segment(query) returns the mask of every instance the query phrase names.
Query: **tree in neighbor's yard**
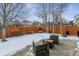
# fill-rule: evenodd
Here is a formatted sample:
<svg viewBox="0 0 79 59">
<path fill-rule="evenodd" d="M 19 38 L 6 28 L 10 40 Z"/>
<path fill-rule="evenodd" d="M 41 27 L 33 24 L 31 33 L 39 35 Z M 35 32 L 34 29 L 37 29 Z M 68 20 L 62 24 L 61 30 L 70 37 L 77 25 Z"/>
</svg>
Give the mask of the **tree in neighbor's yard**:
<svg viewBox="0 0 79 59">
<path fill-rule="evenodd" d="M 60 30 L 62 35 L 62 29 L 61 25 L 62 27 L 61 21 L 62 23 L 62 15 L 61 17 L 62 13 L 64 13 L 68 8 L 68 4 L 66 3 L 49 3 L 50 10 L 49 8 L 50 14 L 52 17 L 51 17 L 53 22 L 53 32 L 54 34 L 54 29 L 55 25 L 54 24 L 58 23 L 59 21 L 60 23 Z"/>
<path fill-rule="evenodd" d="M 49 32 L 49 29 L 51 29 L 50 26 L 48 28 L 48 20 L 50 23 L 51 18 L 53 22 L 53 34 L 54 32 L 54 26 L 55 28 L 54 24 L 59 21 L 60 21 L 60 30 L 62 35 L 62 29 L 61 24 L 62 26 L 61 21 L 61 17 L 63 16 L 61 16 L 68 8 L 67 9 L 68 5 L 69 4 L 63 3 L 41 3 L 40 5 L 39 3 L 36 9 L 36 16 L 37 16 L 42 19 L 43 19 L 43 23 L 45 23 L 46 31 L 47 32 Z"/>
<path fill-rule="evenodd" d="M 58 7 L 56 12 L 58 13 L 59 17 L 60 29 L 60 33 L 63 34 L 62 31 L 62 24 L 63 26 L 62 21 L 62 15 L 68 8 L 69 4 L 65 3 L 61 3 L 57 5 L 59 6 Z"/>
<path fill-rule="evenodd" d="M 55 19 L 56 21 L 55 17 L 57 16 L 56 11 L 57 6 L 58 8 L 58 4 L 56 3 L 49 3 L 49 5 L 48 5 L 50 9 L 49 10 L 49 15 L 51 16 L 50 19 L 52 19 L 53 24 L 52 22 L 53 28 L 53 32 L 54 34 L 54 29 Z M 51 28 L 50 27 L 50 29 L 51 29 Z"/>
<path fill-rule="evenodd" d="M 48 8 L 49 8 L 46 3 L 40 3 L 42 4 L 37 4 L 36 10 L 36 14 L 35 15 L 41 19 L 43 19 L 43 23 L 45 24 L 46 32 L 50 31 L 48 29 L 47 19 L 48 21 Z"/>
<path fill-rule="evenodd" d="M 0 18 L 2 26 L 1 25 L 2 29 L 2 41 L 7 41 L 6 38 L 6 29 L 8 26 L 9 22 L 15 19 L 21 19 L 23 16 L 24 18 L 26 14 L 25 9 L 27 10 L 27 8 L 25 8 L 25 5 L 27 4 L 15 3 L 0 3 Z"/>
</svg>

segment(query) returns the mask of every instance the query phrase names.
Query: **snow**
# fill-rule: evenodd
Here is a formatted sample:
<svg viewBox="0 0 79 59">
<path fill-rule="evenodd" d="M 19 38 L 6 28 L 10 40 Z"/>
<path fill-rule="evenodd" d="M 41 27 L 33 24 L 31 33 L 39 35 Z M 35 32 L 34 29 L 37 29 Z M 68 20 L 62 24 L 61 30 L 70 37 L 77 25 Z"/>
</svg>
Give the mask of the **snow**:
<svg viewBox="0 0 79 59">
<path fill-rule="evenodd" d="M 33 50 L 32 46 L 27 53 L 26 55 L 29 56 L 34 56 Z"/>
<path fill-rule="evenodd" d="M 42 39 L 46 39 L 49 38 L 50 34 L 46 33 L 38 33 L 34 34 L 24 35 L 23 36 L 13 37 L 7 38 L 8 41 L 6 42 L 0 42 L 0 55 L 8 55 L 13 53 L 21 49 L 30 44 L 32 44 L 32 41 L 35 41 L 36 42 Z"/>
<path fill-rule="evenodd" d="M 0 56 L 3 55 L 1 56 L 8 55 L 15 53 L 19 50 L 20 50 L 28 45 L 31 45 L 33 40 L 35 42 L 36 42 L 43 39 L 48 39 L 51 34 L 47 33 L 34 33 L 36 34 L 31 34 L 25 35 L 14 37 L 7 38 L 8 41 L 6 42 L 1 42 L 0 40 Z M 53 34 L 55 35 L 59 35 L 59 39 L 74 40 L 72 41 L 79 40 L 79 38 L 76 36 L 71 36 L 63 37 L 59 34 Z M 77 42 L 78 47 L 79 49 L 79 42 Z"/>
</svg>

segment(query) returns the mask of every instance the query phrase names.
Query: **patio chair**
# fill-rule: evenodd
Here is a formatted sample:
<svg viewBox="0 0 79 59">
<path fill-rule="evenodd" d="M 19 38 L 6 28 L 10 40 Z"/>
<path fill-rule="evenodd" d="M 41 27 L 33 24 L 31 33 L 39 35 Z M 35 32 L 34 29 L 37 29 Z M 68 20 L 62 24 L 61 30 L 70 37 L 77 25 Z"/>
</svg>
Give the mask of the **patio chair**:
<svg viewBox="0 0 79 59">
<path fill-rule="evenodd" d="M 44 42 L 43 40 L 43 44 L 39 45 L 36 46 L 33 40 L 33 52 L 35 56 L 49 56 L 49 47 L 48 43 L 44 43 Z"/>
</svg>

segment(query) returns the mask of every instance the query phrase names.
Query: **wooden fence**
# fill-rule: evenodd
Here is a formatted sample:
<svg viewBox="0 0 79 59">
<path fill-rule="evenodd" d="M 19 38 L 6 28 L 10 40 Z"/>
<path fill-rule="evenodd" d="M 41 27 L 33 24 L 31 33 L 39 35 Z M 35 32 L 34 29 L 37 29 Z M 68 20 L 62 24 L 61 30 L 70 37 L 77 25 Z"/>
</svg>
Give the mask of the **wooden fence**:
<svg viewBox="0 0 79 59">
<path fill-rule="evenodd" d="M 6 30 L 7 34 L 6 37 L 18 36 L 21 35 L 33 33 L 36 33 L 40 31 L 45 32 L 46 30 L 47 29 L 43 26 L 40 26 L 39 27 L 37 26 L 24 27 L 20 26 L 18 27 L 8 27 Z M 73 26 L 62 26 L 62 34 L 67 34 L 68 31 L 70 35 L 78 35 L 79 33 L 79 27 Z M 60 30 L 60 26 L 59 25 L 55 25 L 54 30 L 55 35 L 56 34 L 60 34 L 61 33 Z M 49 32 L 53 33 L 53 27 L 52 25 L 49 31 Z M 2 32 L 0 30 L 0 39 L 2 36 Z"/>
</svg>

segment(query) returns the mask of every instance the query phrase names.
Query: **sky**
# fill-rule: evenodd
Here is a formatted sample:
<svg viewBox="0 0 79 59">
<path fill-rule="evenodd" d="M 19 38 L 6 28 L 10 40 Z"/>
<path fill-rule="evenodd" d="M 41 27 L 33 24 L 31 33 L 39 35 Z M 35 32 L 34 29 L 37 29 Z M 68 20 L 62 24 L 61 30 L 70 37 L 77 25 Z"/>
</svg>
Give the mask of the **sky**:
<svg viewBox="0 0 79 59">
<path fill-rule="evenodd" d="M 68 7 L 67 11 L 64 12 L 62 16 L 64 18 L 68 21 L 76 20 L 74 18 L 75 15 L 79 14 L 79 3 L 70 3 Z M 34 9 L 35 5 L 33 4 L 31 4 L 29 5 L 32 10 L 31 11 L 31 16 L 29 20 L 32 21 L 41 21 L 39 22 L 43 21 L 41 20 L 37 17 L 34 15 L 34 11 L 36 11 Z"/>
<path fill-rule="evenodd" d="M 69 4 L 68 10 L 63 14 L 63 16 L 66 20 L 70 21 L 75 20 L 74 16 L 78 14 L 79 14 L 79 3 L 73 3 Z"/>
</svg>

